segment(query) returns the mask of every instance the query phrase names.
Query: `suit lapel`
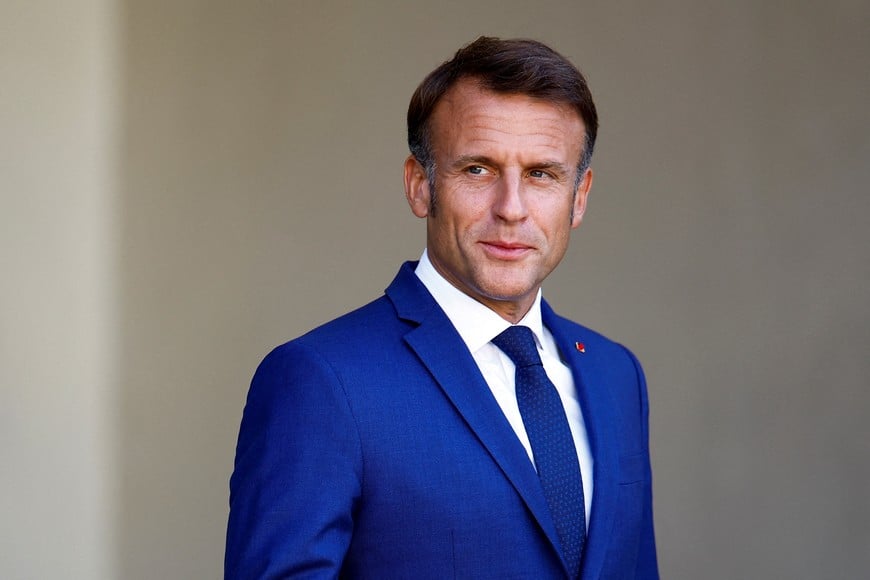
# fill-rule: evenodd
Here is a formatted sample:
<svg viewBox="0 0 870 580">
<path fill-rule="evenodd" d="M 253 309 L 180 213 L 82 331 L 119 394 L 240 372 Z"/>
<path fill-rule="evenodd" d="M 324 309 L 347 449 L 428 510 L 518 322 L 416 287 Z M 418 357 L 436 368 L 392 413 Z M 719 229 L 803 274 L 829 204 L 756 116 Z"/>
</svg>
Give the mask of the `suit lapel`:
<svg viewBox="0 0 870 580">
<path fill-rule="evenodd" d="M 401 318 L 419 324 L 405 335 L 405 341 L 416 354 L 469 427 L 517 491 L 561 559 L 558 538 L 538 477 L 523 447 L 497 403 L 470 353 L 452 324 L 413 272 L 414 263 L 406 263 L 387 291 Z"/>
<path fill-rule="evenodd" d="M 598 578 L 604 563 L 613 524 L 614 505 L 618 490 L 618 435 L 615 431 L 616 420 L 613 416 L 615 409 L 609 389 L 601 380 L 601 365 L 605 363 L 594 350 L 581 354 L 575 346 L 576 342 L 586 342 L 583 336 L 577 336 L 576 326 L 571 325 L 556 315 L 545 301 L 542 305 L 542 314 L 544 323 L 553 335 L 567 363 L 571 368 L 581 407 L 593 458 L 593 497 L 581 572 L 581 578 Z"/>
</svg>

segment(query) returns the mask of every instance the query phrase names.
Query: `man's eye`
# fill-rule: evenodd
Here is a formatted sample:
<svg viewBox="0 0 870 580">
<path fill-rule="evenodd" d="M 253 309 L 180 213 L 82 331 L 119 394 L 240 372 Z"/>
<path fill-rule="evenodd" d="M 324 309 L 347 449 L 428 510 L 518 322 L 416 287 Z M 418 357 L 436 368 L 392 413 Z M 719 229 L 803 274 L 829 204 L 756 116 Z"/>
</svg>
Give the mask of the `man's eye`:
<svg viewBox="0 0 870 580">
<path fill-rule="evenodd" d="M 548 173 L 542 170 L 534 170 L 530 171 L 530 176 L 534 178 L 539 178 L 537 179 L 549 177 Z"/>
<path fill-rule="evenodd" d="M 473 175 L 483 175 L 488 172 L 487 171 L 484 167 L 478 166 L 471 166 L 467 168 L 468 173 L 472 174 Z"/>
</svg>

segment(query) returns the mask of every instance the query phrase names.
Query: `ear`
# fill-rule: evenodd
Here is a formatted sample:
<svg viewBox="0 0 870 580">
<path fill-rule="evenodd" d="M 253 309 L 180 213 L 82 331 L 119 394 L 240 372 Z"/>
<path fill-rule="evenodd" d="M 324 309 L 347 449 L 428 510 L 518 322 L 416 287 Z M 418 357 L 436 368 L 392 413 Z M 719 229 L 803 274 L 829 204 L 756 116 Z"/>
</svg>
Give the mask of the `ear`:
<svg viewBox="0 0 870 580">
<path fill-rule="evenodd" d="M 420 218 L 427 217 L 429 214 L 431 195 L 429 184 L 425 169 L 413 155 L 409 155 L 406 159 L 404 165 L 404 184 L 406 197 L 414 215 Z"/>
<path fill-rule="evenodd" d="M 574 196 L 571 228 L 577 228 L 581 222 L 586 209 L 588 195 L 591 188 L 592 180 L 592 172 L 591 168 L 587 168 L 579 183 Z"/>
</svg>

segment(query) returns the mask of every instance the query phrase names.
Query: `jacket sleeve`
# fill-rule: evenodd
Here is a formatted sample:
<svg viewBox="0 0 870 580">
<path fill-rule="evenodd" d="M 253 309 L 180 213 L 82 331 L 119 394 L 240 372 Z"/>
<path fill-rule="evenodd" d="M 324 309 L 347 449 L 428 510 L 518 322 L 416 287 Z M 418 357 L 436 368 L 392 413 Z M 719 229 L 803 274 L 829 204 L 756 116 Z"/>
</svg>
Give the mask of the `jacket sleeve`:
<svg viewBox="0 0 870 580">
<path fill-rule="evenodd" d="M 230 508 L 225 559 L 225 578 L 229 580 L 287 578 L 334 578 L 338 576 L 351 539 L 354 507 L 361 493 L 362 454 L 358 431 L 341 382 L 331 366 L 312 349 L 294 341 L 276 349 L 265 358 L 255 373 L 248 396 L 241 424 L 233 474 L 230 480 Z"/>
<path fill-rule="evenodd" d="M 652 498 L 652 476 L 649 458 L 649 406 L 647 388 L 644 373 L 638 360 L 629 350 L 628 352 L 637 373 L 641 413 L 640 418 L 644 449 L 647 459 L 645 473 L 643 495 L 644 499 L 640 543 L 634 579 L 659 579 L 653 519 Z"/>
</svg>

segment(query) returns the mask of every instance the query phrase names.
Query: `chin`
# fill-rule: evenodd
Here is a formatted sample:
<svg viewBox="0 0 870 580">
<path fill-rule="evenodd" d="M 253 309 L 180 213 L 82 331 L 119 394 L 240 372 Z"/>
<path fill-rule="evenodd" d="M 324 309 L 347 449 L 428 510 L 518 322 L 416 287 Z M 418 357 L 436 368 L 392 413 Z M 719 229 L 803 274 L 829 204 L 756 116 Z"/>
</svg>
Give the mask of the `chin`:
<svg viewBox="0 0 870 580">
<path fill-rule="evenodd" d="M 493 300 L 509 302 L 515 302 L 521 300 L 534 292 L 534 287 L 526 283 L 494 282 L 481 287 L 483 295 Z"/>
</svg>

